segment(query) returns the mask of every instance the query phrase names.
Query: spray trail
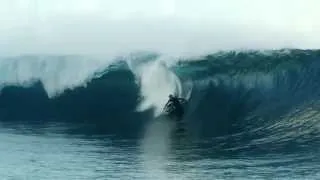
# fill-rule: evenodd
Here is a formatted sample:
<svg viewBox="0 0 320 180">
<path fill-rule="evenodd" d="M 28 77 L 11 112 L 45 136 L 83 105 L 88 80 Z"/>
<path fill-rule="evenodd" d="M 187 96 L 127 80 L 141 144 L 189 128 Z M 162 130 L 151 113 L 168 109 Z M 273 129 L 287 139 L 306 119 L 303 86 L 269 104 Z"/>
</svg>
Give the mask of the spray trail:
<svg viewBox="0 0 320 180">
<path fill-rule="evenodd" d="M 140 103 L 137 109 L 139 111 L 143 111 L 150 108 L 154 108 L 155 112 L 155 116 L 157 116 L 161 113 L 162 109 L 167 101 L 169 94 L 174 94 L 178 96 L 182 96 L 182 86 L 180 81 L 178 77 L 171 71 L 169 69 L 165 63 L 161 58 L 157 60 L 148 62 L 144 64 L 140 64 L 136 67 L 131 64 L 130 67 L 136 76 L 138 85 L 139 83 L 141 96 L 143 99 L 141 103 Z"/>
</svg>

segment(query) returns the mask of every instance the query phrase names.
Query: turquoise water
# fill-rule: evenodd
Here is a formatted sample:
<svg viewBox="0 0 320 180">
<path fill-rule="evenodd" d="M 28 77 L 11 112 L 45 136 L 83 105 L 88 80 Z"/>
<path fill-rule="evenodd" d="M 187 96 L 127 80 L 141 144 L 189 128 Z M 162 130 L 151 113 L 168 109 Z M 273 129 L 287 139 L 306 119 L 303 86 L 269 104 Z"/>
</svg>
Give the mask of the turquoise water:
<svg viewBox="0 0 320 180">
<path fill-rule="evenodd" d="M 282 154 L 268 154 L 252 155 L 246 154 L 230 155 L 226 154 L 220 155 L 213 150 L 214 146 L 209 139 L 204 140 L 192 138 L 187 131 L 175 132 L 176 124 L 169 122 L 154 121 L 147 126 L 141 138 L 127 138 L 110 135 L 100 135 L 69 133 L 77 128 L 66 124 L 29 125 L 24 123 L 6 124 L 2 123 L 0 127 L 0 175 L 1 179 L 320 179 L 320 160 L 316 153 Z"/>
</svg>

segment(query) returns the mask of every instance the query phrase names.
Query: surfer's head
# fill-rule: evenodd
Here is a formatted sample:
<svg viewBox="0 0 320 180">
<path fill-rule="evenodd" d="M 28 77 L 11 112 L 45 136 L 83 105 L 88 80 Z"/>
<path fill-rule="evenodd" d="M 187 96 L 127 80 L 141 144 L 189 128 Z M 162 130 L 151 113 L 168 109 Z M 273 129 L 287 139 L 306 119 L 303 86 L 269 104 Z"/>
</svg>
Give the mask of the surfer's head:
<svg viewBox="0 0 320 180">
<path fill-rule="evenodd" d="M 173 97 L 173 95 L 171 93 L 169 96 L 169 99 L 172 99 Z"/>
</svg>

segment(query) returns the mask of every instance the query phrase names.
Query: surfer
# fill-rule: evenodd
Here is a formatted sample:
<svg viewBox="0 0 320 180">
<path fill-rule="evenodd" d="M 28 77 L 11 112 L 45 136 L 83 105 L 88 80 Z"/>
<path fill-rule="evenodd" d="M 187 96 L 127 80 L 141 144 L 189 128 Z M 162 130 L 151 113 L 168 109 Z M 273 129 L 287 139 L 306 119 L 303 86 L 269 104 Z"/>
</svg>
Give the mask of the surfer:
<svg viewBox="0 0 320 180">
<path fill-rule="evenodd" d="M 171 114 L 172 115 L 178 116 L 180 119 L 184 113 L 184 109 L 182 104 L 186 103 L 186 99 L 173 96 L 171 93 L 169 96 L 169 99 L 165 106 L 167 113 Z"/>
</svg>

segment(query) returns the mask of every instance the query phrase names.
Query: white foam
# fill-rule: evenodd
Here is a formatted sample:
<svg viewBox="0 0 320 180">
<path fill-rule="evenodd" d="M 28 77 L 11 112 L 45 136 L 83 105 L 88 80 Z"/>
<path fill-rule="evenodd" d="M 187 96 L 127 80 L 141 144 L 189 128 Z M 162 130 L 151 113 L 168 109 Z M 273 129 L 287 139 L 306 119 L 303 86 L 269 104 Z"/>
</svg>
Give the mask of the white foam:
<svg viewBox="0 0 320 180">
<path fill-rule="evenodd" d="M 142 103 L 138 106 L 137 111 L 141 111 L 145 110 L 149 108 L 154 108 L 156 116 L 160 114 L 162 110 L 168 99 L 168 94 L 174 94 L 178 96 L 182 96 L 182 86 L 180 81 L 178 77 L 171 71 L 169 69 L 165 62 L 167 59 L 156 59 L 158 60 L 148 62 L 143 64 L 135 64 L 130 60 L 128 63 L 130 67 L 135 74 L 137 78 L 137 82 L 140 86 L 140 92 L 143 99 Z"/>
<path fill-rule="evenodd" d="M 36 81 L 41 81 L 47 93 L 50 98 L 55 96 L 61 93 L 65 90 L 74 88 L 80 86 L 85 86 L 87 82 L 93 78 L 95 73 L 103 70 L 109 65 L 110 61 L 99 59 L 93 59 L 82 57 L 16 57 L 14 58 L 10 58 L 0 59 L 0 88 L 9 85 L 29 86 Z"/>
</svg>

